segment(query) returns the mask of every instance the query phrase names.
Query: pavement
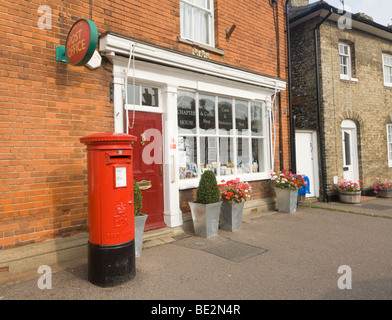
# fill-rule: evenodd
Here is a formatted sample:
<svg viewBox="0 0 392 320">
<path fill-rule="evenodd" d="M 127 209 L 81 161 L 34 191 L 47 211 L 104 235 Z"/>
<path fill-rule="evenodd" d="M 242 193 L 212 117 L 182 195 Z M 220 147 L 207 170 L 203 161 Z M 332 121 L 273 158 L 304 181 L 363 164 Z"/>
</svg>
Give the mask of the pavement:
<svg viewBox="0 0 392 320">
<path fill-rule="evenodd" d="M 288 214 L 275 211 L 265 215 L 249 215 L 245 217 L 242 230 L 235 232 L 219 230 L 219 235 L 211 238 L 200 238 L 189 232 L 179 234 L 173 242 L 143 249 L 142 256 L 136 259 L 136 277 L 129 282 L 110 288 L 100 288 L 87 281 L 87 258 L 52 267 L 51 289 L 40 289 L 38 285 L 42 274 L 35 273 L 0 284 L 0 300 L 184 300 L 359 300 L 392 300 L 392 199 L 362 197 L 361 204 L 306 202 L 299 205 L 296 213 Z"/>
</svg>

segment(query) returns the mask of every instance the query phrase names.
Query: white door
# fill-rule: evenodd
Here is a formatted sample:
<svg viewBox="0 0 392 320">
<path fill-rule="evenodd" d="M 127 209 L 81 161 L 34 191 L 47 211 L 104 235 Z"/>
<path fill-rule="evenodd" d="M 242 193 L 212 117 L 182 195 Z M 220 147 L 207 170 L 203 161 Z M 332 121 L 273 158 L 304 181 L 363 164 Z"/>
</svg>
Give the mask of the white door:
<svg viewBox="0 0 392 320">
<path fill-rule="evenodd" d="M 353 121 L 349 120 L 344 120 L 341 125 L 342 131 L 342 141 L 343 163 L 343 178 L 346 180 L 350 180 L 357 183 L 359 178 L 358 167 L 357 139 L 357 132 L 356 125 Z"/>
<path fill-rule="evenodd" d="M 297 173 L 306 175 L 309 179 L 309 186 L 310 194 L 306 194 L 307 197 L 319 197 L 319 182 L 318 169 L 317 150 L 317 146 L 316 133 L 312 131 L 296 131 L 296 153 Z"/>
</svg>

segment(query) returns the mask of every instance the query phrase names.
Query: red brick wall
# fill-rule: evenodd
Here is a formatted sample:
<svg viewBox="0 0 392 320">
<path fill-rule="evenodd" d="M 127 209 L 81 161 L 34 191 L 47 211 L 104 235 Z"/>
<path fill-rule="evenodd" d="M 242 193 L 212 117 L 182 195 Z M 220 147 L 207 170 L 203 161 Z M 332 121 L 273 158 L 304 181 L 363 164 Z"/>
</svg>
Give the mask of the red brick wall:
<svg viewBox="0 0 392 320">
<path fill-rule="evenodd" d="M 90 1 L 70 0 L 54 0 L 45 2 L 52 10 L 51 29 L 38 29 L 38 20 L 43 13 L 37 13 L 42 1 L 3 0 L 0 5 L 0 120 L 0 249 L 4 249 L 72 234 L 87 230 L 87 176 L 85 147 L 79 141 L 80 137 L 92 133 L 113 131 L 113 106 L 109 99 L 109 86 L 112 79 L 110 64 L 104 60 L 102 68 L 92 71 L 84 67 L 75 67 L 55 61 L 55 45 L 64 46 L 67 33 L 74 22 L 81 17 L 91 19 L 96 23 L 99 33 L 111 31 L 170 48 L 190 53 L 194 47 L 177 41 L 180 31 L 180 11 L 179 0 L 94 1 L 90 8 Z M 223 56 L 211 53 L 211 59 L 269 75 L 286 78 L 286 59 L 284 1 L 279 1 L 280 72 L 278 75 L 277 54 L 272 10 L 268 0 L 254 2 L 243 0 L 231 1 L 215 0 L 215 36 L 216 46 L 225 51 Z M 284 160 L 286 169 L 289 163 L 288 117 L 284 116 L 283 121 Z M 229 41 L 226 41 L 226 32 L 234 24 L 238 25 Z M 287 91 L 282 94 L 282 109 L 287 107 Z M 277 150 L 276 163 L 279 163 L 279 154 Z"/>
</svg>

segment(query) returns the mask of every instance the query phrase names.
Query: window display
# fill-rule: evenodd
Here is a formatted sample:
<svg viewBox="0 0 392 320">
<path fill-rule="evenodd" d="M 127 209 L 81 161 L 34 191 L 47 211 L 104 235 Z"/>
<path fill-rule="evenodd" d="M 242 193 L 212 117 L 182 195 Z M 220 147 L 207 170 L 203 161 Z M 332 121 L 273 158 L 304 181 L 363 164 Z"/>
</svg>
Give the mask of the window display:
<svg viewBox="0 0 392 320">
<path fill-rule="evenodd" d="M 233 138 L 221 137 L 219 139 L 219 156 L 220 170 L 219 172 L 221 176 L 234 174 L 234 170 L 233 149 Z"/>
<path fill-rule="evenodd" d="M 197 158 L 196 137 L 185 137 L 181 136 L 183 137 L 179 137 L 178 149 L 179 157 L 179 175 L 180 179 L 184 179 L 195 178 L 197 177 L 198 170 L 197 163 Z"/>
<path fill-rule="evenodd" d="M 217 147 L 216 138 L 214 137 L 200 137 L 200 161 L 201 173 L 202 173 L 206 170 L 210 170 L 214 172 L 216 175 L 217 163 L 217 150 L 216 145 Z"/>
<path fill-rule="evenodd" d="M 191 179 L 198 178 L 206 170 L 211 170 L 218 176 L 231 176 L 235 175 L 261 173 L 266 172 L 268 161 L 266 132 L 265 103 L 257 101 L 247 101 L 243 99 L 239 99 L 217 96 L 191 91 L 179 90 L 177 111 L 179 136 L 178 141 L 179 167 L 180 179 Z"/>
</svg>

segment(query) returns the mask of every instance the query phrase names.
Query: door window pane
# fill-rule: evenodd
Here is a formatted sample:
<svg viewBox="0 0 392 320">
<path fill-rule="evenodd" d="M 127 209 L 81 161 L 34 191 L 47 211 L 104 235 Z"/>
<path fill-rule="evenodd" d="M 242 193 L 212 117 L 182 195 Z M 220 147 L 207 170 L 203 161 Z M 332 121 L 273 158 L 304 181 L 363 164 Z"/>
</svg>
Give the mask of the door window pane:
<svg viewBox="0 0 392 320">
<path fill-rule="evenodd" d="M 249 173 L 250 171 L 250 165 L 249 156 L 250 158 L 249 149 L 249 139 L 240 137 L 238 138 L 237 139 L 237 173 L 240 174 L 245 173 Z"/>
<path fill-rule="evenodd" d="M 133 105 L 142 106 L 140 105 L 147 106 L 159 107 L 158 92 L 158 88 L 156 88 L 148 86 L 142 86 L 135 84 L 135 85 L 128 83 L 127 88 L 127 103 Z"/>
<path fill-rule="evenodd" d="M 347 166 L 351 165 L 351 152 L 350 139 L 350 135 L 348 132 L 344 132 L 344 139 L 345 157 L 345 164 L 343 165 Z"/>
<path fill-rule="evenodd" d="M 251 126 L 252 136 L 263 136 L 263 127 L 262 108 L 261 103 L 256 102 L 252 102 L 251 107 Z"/>
<path fill-rule="evenodd" d="M 128 95 L 127 103 L 133 105 L 140 105 L 140 89 L 139 85 L 128 84 L 127 89 L 127 97 Z"/>
<path fill-rule="evenodd" d="M 201 171 L 203 172 L 206 170 L 210 170 L 214 172 L 216 175 L 217 163 L 217 139 L 214 137 L 200 137 L 200 163 Z"/>
<path fill-rule="evenodd" d="M 159 107 L 158 106 L 158 89 L 156 88 L 144 86 L 142 86 L 142 105 L 147 106 Z"/>
<path fill-rule="evenodd" d="M 215 98 L 214 96 L 202 95 L 200 93 L 199 98 L 199 123 L 200 133 L 205 134 L 215 134 L 216 130 L 215 129 Z"/>
<path fill-rule="evenodd" d="M 249 134 L 248 125 L 248 103 L 245 101 L 235 100 L 235 113 L 236 129 L 236 133 L 239 135 L 247 135 Z"/>
<path fill-rule="evenodd" d="M 220 137 L 219 140 L 219 149 L 220 171 L 220 175 L 230 175 L 234 173 L 233 149 L 233 140 L 232 138 L 224 137 Z"/>
<path fill-rule="evenodd" d="M 177 104 L 178 120 L 178 132 L 188 134 L 196 134 L 196 114 L 195 95 L 193 92 L 179 91 L 178 94 Z"/>
<path fill-rule="evenodd" d="M 233 125 L 232 112 L 232 99 L 225 98 L 219 97 L 218 100 L 218 111 L 219 133 L 222 134 L 232 134 Z"/>
<path fill-rule="evenodd" d="M 183 137 L 179 137 L 179 142 L 178 144 L 179 148 L 178 153 L 179 151 L 179 175 L 180 179 L 188 179 L 197 177 L 197 146 L 195 137 L 187 137 L 181 136 Z"/>
</svg>

